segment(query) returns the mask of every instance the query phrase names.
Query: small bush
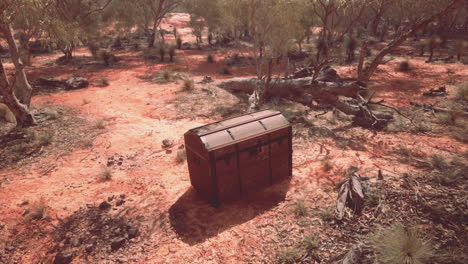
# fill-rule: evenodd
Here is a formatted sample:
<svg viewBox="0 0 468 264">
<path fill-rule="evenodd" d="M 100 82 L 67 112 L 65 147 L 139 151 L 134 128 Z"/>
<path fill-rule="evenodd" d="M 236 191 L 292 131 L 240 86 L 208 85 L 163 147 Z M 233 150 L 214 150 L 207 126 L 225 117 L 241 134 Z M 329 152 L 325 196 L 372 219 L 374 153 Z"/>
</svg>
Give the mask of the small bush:
<svg viewBox="0 0 468 264">
<path fill-rule="evenodd" d="M 104 87 L 109 86 L 109 82 L 107 78 L 99 78 L 101 79 L 97 79 L 95 82 L 95 85 L 99 87 Z"/>
<path fill-rule="evenodd" d="M 281 250 L 278 254 L 278 262 L 282 264 L 291 264 L 296 263 L 296 261 L 300 256 L 300 252 L 296 249 L 292 248 L 288 248 L 288 249 Z"/>
<path fill-rule="evenodd" d="M 93 141 L 92 140 L 88 140 L 84 142 L 83 145 L 85 148 L 92 148 L 93 146 Z"/>
<path fill-rule="evenodd" d="M 112 179 L 112 171 L 109 169 L 107 168 L 103 170 L 100 176 L 101 181 L 108 181 Z"/>
<path fill-rule="evenodd" d="M 323 221 L 328 222 L 329 222 L 335 219 L 334 212 L 334 211 L 333 207 L 328 207 L 326 208 L 320 212 L 320 217 Z"/>
<path fill-rule="evenodd" d="M 186 79 L 188 80 L 184 80 L 183 89 L 187 91 L 190 91 L 194 89 L 194 81 L 192 80 Z"/>
<path fill-rule="evenodd" d="M 439 155 L 435 154 L 437 155 L 432 155 L 431 158 L 430 162 L 432 167 L 435 169 L 437 169 L 442 170 L 447 168 L 448 166 L 447 160 L 443 157 L 440 155 Z"/>
<path fill-rule="evenodd" d="M 304 201 L 302 200 L 298 200 L 293 204 L 294 208 L 293 210 L 296 217 L 302 217 L 307 215 L 307 207 Z"/>
<path fill-rule="evenodd" d="M 187 157 L 186 152 L 184 150 L 180 150 L 177 152 L 176 161 L 177 159 L 177 163 L 182 163 L 186 161 Z"/>
<path fill-rule="evenodd" d="M 82 101 L 82 105 L 86 105 L 90 103 L 87 99 L 83 98 Z"/>
<path fill-rule="evenodd" d="M 38 138 L 38 142 L 40 146 L 47 146 L 51 144 L 52 144 L 53 140 L 54 140 L 54 136 L 52 132 L 47 132 L 43 134 Z"/>
<path fill-rule="evenodd" d="M 431 127 L 428 125 L 421 122 L 417 123 L 415 123 L 413 131 L 418 132 L 424 133 L 432 131 L 432 127 Z"/>
<path fill-rule="evenodd" d="M 454 184 L 458 182 L 464 182 L 463 177 L 465 176 L 465 172 L 467 168 L 457 168 L 455 169 L 439 171 L 441 170 L 435 170 L 431 173 L 433 181 L 437 183 L 445 186 L 449 186 Z"/>
<path fill-rule="evenodd" d="M 88 45 L 88 48 L 94 59 L 98 58 L 98 55 L 99 47 L 96 43 L 92 42 L 91 41 Z"/>
<path fill-rule="evenodd" d="M 38 220 L 44 219 L 46 216 L 47 206 L 45 201 L 42 197 L 39 201 L 32 203 L 28 217 L 29 219 Z"/>
<path fill-rule="evenodd" d="M 176 41 L 177 49 L 181 50 L 182 48 L 182 40 L 180 37 L 176 39 Z"/>
<path fill-rule="evenodd" d="M 333 165 L 334 166 L 332 162 L 328 159 L 327 159 L 323 161 L 323 167 L 326 172 L 328 172 L 333 169 Z"/>
<path fill-rule="evenodd" d="M 401 72 L 407 72 L 411 70 L 411 69 L 410 65 L 408 61 L 402 61 L 397 64 L 396 71 Z"/>
<path fill-rule="evenodd" d="M 214 63 L 215 62 L 214 58 L 212 54 L 209 54 L 207 57 L 207 62 L 210 63 Z"/>
<path fill-rule="evenodd" d="M 101 129 L 102 130 L 106 128 L 105 121 L 105 119 L 101 119 L 97 121 L 95 125 L 96 130 L 97 129 Z"/>
<path fill-rule="evenodd" d="M 437 117 L 437 122 L 441 124 L 448 125 L 452 125 L 456 122 L 455 121 L 451 113 L 439 113 L 435 116 Z"/>
<path fill-rule="evenodd" d="M 464 82 L 466 83 L 462 83 L 458 85 L 457 84 L 456 90 L 455 99 L 460 100 L 468 101 L 468 82 Z"/>
<path fill-rule="evenodd" d="M 303 243 L 305 248 L 310 251 L 311 250 L 315 250 L 319 248 L 320 246 L 320 237 L 316 234 L 310 234 L 304 237 Z"/>
<path fill-rule="evenodd" d="M 162 74 L 162 76 L 165 82 L 171 82 L 173 79 L 173 75 L 172 73 L 168 71 L 164 71 Z"/>
<path fill-rule="evenodd" d="M 366 194 L 365 200 L 364 202 L 366 207 L 368 207 L 372 208 L 378 206 L 380 201 L 379 198 L 380 198 L 379 195 L 374 192 L 368 192 L 370 193 Z"/>
<path fill-rule="evenodd" d="M 423 239 L 417 229 L 406 227 L 398 223 L 389 227 L 376 231 L 369 236 L 369 243 L 375 254 L 376 260 L 379 263 L 386 264 L 405 263 L 420 264 L 427 263 L 427 261 L 433 254 L 429 242 Z"/>
<path fill-rule="evenodd" d="M 60 114 L 56 111 L 50 110 L 52 111 L 46 111 L 45 113 L 47 120 L 54 120 L 58 119 L 59 115 Z"/>
<path fill-rule="evenodd" d="M 221 70 L 221 74 L 227 75 L 231 75 L 232 74 L 230 68 L 226 66 L 224 66 Z"/>
<path fill-rule="evenodd" d="M 174 47 L 170 47 L 169 52 L 170 62 L 173 62 L 174 58 L 176 54 L 176 48 Z"/>
<path fill-rule="evenodd" d="M 164 46 L 161 46 L 159 49 L 160 61 L 163 62 L 164 62 L 165 59 L 166 49 Z"/>
<path fill-rule="evenodd" d="M 103 61 L 106 66 L 110 66 L 111 65 L 117 61 L 117 57 L 115 55 L 110 52 L 106 50 L 105 50 L 101 52 L 101 57 Z"/>
</svg>

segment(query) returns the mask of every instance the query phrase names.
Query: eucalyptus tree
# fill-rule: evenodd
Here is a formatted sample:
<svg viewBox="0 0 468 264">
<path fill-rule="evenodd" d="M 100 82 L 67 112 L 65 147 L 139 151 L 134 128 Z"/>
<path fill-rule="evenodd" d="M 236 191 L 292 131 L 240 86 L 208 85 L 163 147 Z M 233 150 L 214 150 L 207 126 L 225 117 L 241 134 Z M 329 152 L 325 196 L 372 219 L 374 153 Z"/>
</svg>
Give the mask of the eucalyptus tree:
<svg viewBox="0 0 468 264">
<path fill-rule="evenodd" d="M 23 6 L 28 3 L 24 1 L 11 0 L 9 1 L 5 0 L 0 2 L 0 35 L 7 43 L 10 56 L 15 69 L 14 73 L 11 78 L 8 78 L 2 61 L 0 59 L 0 92 L 3 97 L 4 102 L 14 115 L 17 122 L 17 126 L 21 127 L 25 127 L 33 125 L 35 121 L 29 110 L 29 107 L 32 89 L 27 79 L 24 69 L 25 66 L 22 61 L 19 49 L 13 35 L 12 23 L 16 15 L 21 12 Z"/>
<path fill-rule="evenodd" d="M 385 18 L 386 19 L 394 19 L 394 38 L 375 55 L 368 64 L 367 66 L 364 65 L 365 61 L 364 58 L 365 42 L 361 51 L 361 56 L 357 71 L 358 73 L 358 80 L 364 82 L 368 82 L 378 67 L 382 62 L 385 56 L 402 44 L 402 43 L 434 22 L 450 15 L 456 12 L 457 8 L 460 8 L 464 2 L 464 0 L 427 0 L 423 1 L 405 0 L 398 0 L 390 7 L 400 12 L 397 20 L 395 12 L 387 12 Z"/>
<path fill-rule="evenodd" d="M 181 0 L 114 0 L 110 6 L 109 12 L 111 12 L 118 26 L 126 28 L 130 30 L 135 27 L 136 27 L 145 32 L 148 39 L 148 47 L 153 47 L 158 41 L 159 35 L 159 28 L 162 21 L 170 12 L 174 11 L 177 6 L 181 3 Z"/>
</svg>

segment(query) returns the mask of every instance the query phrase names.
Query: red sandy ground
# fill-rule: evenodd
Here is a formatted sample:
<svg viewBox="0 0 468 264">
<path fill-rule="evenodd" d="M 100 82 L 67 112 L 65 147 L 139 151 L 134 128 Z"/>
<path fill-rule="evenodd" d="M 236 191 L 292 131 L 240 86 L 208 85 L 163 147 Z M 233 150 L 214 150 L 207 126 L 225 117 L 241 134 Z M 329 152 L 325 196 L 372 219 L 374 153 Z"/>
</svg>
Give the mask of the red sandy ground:
<svg viewBox="0 0 468 264">
<path fill-rule="evenodd" d="M 244 201 L 213 209 L 191 190 L 186 163 L 176 164 L 175 154 L 168 155 L 161 151 L 161 141 L 167 138 L 175 140 L 177 146 L 183 143 L 182 134 L 189 129 L 214 121 L 214 118 L 174 119 L 177 114 L 169 103 L 182 95 L 180 84 L 152 84 L 142 80 L 136 76 L 157 72 L 164 68 L 175 69 L 192 73 L 197 82 L 206 74 L 216 79 L 229 78 L 218 73 L 222 63 L 210 64 L 205 62 L 208 51 L 181 51 L 178 56 L 180 61 L 176 65 L 164 64 L 145 64 L 141 58 L 131 53 L 122 55 L 124 67 L 113 67 L 96 72 L 62 67 L 48 68 L 44 62 L 60 55 L 36 58 L 33 66 L 27 70 L 32 79 L 39 76 L 62 77 L 78 73 L 92 80 L 105 77 L 110 81 L 110 86 L 102 88 L 92 86 L 86 89 L 34 97 L 32 104 L 39 105 L 49 102 L 78 109 L 83 117 L 91 122 L 106 118 L 106 132 L 97 138 L 92 149 L 78 149 L 57 161 L 58 167 L 48 175 L 40 177 L 36 163 L 32 168 L 20 171 L 2 170 L 0 175 L 6 175 L 9 182 L 0 189 L 0 221 L 8 227 L 7 234 L 15 226 L 23 221 L 21 202 L 25 200 L 33 201 L 43 196 L 49 206 L 48 215 L 64 219 L 85 204 L 98 204 L 112 194 L 125 193 L 129 199 L 126 204 L 130 215 L 142 215 L 154 228 L 140 237 L 131 251 L 113 254 L 112 260 L 120 259 L 124 262 L 147 263 L 247 263 L 272 262 L 280 244 L 290 244 L 287 236 L 276 235 L 278 225 L 281 231 L 301 234 L 304 229 L 295 222 L 291 207 L 292 202 L 298 199 L 305 199 L 317 208 L 332 205 L 335 198 L 332 183 L 338 183 L 343 177 L 343 170 L 351 165 L 359 165 L 363 174 L 374 174 L 379 167 L 394 175 L 402 175 L 409 169 L 395 161 L 385 159 L 383 151 L 401 145 L 408 145 L 423 152 L 466 152 L 468 147 L 447 136 L 412 135 L 408 133 L 392 134 L 367 132 L 362 142 L 367 151 L 349 149 L 343 150 L 331 144 L 327 147 L 335 167 L 329 172 L 323 171 L 321 147 L 313 142 L 296 141 L 294 148 L 294 175 L 289 186 L 276 186 L 287 192 L 285 200 L 272 204 L 250 204 Z M 393 69 L 395 61 L 381 67 L 384 71 L 377 73 L 374 87 L 380 97 L 385 97 L 388 103 L 397 106 L 406 105 L 412 97 L 420 99 L 421 90 L 446 84 L 446 65 L 427 64 L 420 60 L 413 59 L 411 63 L 418 66 L 410 73 L 396 73 Z M 177 202 L 189 208 L 193 214 L 187 224 L 191 228 L 211 226 L 211 230 L 197 230 L 201 235 L 193 239 L 171 229 L 169 211 Z M 46 256 L 51 244 L 50 238 L 38 236 L 23 244 L 21 263 L 34 263 Z M 107 157 L 116 153 L 125 156 L 124 166 L 113 170 L 112 181 L 102 182 L 97 180 L 105 165 Z M 186 27 L 187 16 L 177 15 L 171 20 L 188 41 L 190 29 Z M 458 78 L 467 82 L 468 68 L 461 64 L 451 64 Z M 253 68 L 240 67 L 234 70 L 233 76 L 254 76 Z M 352 75 L 352 67 L 339 67 L 339 74 Z M 72 263 L 85 263 L 84 258 L 77 257 Z M 217 61 L 221 61 L 225 53 L 217 52 Z M 77 51 L 76 55 L 87 54 L 85 49 Z M 321 234 L 323 240 L 327 239 L 326 234 Z M 88 100 L 88 104 L 83 105 L 83 100 Z M 109 263 L 109 259 L 100 263 Z"/>
</svg>

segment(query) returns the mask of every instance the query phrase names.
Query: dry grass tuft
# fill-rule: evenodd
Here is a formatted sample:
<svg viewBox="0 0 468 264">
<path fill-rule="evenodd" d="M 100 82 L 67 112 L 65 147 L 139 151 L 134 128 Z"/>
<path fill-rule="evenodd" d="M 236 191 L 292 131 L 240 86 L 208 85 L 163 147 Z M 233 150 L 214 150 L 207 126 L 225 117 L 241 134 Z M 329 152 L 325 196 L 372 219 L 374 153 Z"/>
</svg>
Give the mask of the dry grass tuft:
<svg viewBox="0 0 468 264">
<path fill-rule="evenodd" d="M 307 211 L 308 211 L 307 207 L 304 201 L 305 200 L 297 200 L 293 205 L 293 211 L 296 217 L 302 217 L 307 215 Z"/>
<path fill-rule="evenodd" d="M 402 263 L 421 264 L 427 263 L 427 261 L 433 254 L 429 241 L 423 239 L 419 231 L 415 228 L 409 228 L 399 223 L 383 228 L 373 233 L 369 237 L 369 243 L 374 252 L 377 263 L 388 264 Z"/>
<path fill-rule="evenodd" d="M 282 249 L 278 254 L 278 263 L 285 264 L 291 264 L 296 263 L 297 259 L 300 257 L 300 253 L 297 249 L 293 248 Z"/>
<path fill-rule="evenodd" d="M 102 172 L 100 176 L 100 180 L 103 181 L 108 181 L 112 179 L 112 171 L 110 169 L 106 168 L 102 171 Z"/>
<path fill-rule="evenodd" d="M 186 91 L 190 91 L 194 90 L 194 81 L 192 80 L 186 79 L 188 80 L 184 80 L 183 89 Z"/>
</svg>

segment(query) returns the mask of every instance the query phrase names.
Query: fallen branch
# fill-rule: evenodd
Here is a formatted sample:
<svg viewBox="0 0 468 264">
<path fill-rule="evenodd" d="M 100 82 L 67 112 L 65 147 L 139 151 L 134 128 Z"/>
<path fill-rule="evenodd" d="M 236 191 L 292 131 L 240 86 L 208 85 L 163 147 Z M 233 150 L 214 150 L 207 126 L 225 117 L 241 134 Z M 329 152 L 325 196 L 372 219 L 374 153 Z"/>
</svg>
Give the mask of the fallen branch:
<svg viewBox="0 0 468 264">
<path fill-rule="evenodd" d="M 414 106 L 420 107 L 425 111 L 427 111 L 440 112 L 453 114 L 460 115 L 464 117 L 468 117 L 468 112 L 462 111 L 452 110 L 444 108 L 436 107 L 432 105 L 425 104 L 417 102 L 411 101 L 410 104 Z"/>
</svg>

